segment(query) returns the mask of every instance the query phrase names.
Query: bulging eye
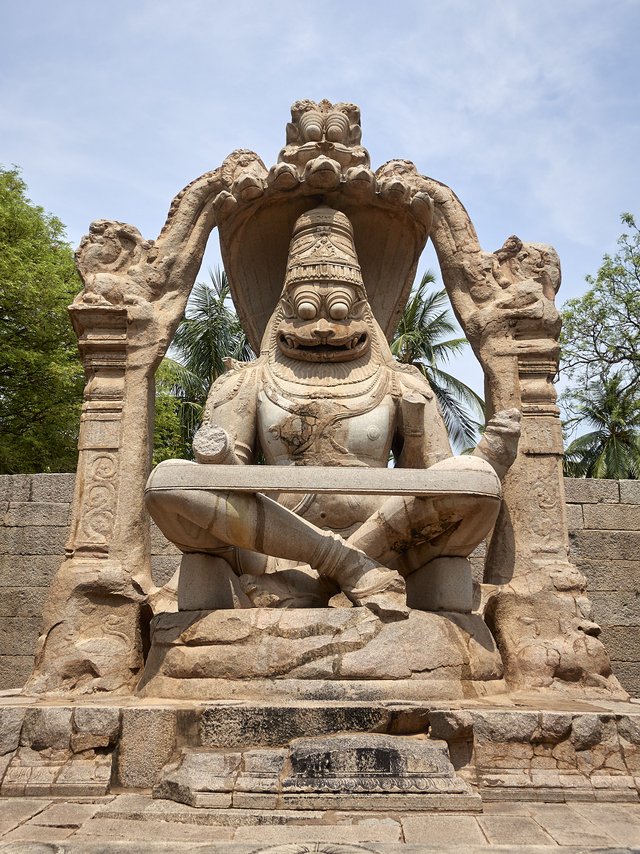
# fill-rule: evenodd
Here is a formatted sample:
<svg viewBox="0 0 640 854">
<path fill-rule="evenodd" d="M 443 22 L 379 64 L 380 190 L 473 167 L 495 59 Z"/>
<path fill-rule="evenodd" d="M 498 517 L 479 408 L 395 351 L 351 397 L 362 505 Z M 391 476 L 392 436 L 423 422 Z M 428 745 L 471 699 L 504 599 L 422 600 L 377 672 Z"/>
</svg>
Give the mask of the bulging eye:
<svg viewBox="0 0 640 854">
<path fill-rule="evenodd" d="M 329 115 L 326 125 L 326 135 L 328 140 L 332 142 L 345 142 L 346 140 L 349 128 L 349 122 L 345 115 L 341 113 L 334 113 Z"/>
<path fill-rule="evenodd" d="M 308 301 L 303 301 L 297 306 L 297 311 L 300 318 L 304 320 L 311 320 L 315 318 L 317 313 L 316 306 L 312 302 Z"/>
<path fill-rule="evenodd" d="M 348 315 L 349 311 L 349 306 L 346 302 L 342 301 L 336 301 L 330 306 L 329 313 L 332 319 L 337 320 L 341 320 L 345 319 Z"/>
</svg>

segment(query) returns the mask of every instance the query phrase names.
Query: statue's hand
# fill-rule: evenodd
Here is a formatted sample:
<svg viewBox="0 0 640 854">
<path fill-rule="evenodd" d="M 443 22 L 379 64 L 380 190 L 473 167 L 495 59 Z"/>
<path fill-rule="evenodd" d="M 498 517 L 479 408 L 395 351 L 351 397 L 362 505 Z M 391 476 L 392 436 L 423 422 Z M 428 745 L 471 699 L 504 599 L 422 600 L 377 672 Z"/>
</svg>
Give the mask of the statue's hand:
<svg viewBox="0 0 640 854">
<path fill-rule="evenodd" d="M 236 458 L 229 435 L 223 428 L 217 425 L 202 425 L 194 436 L 193 443 L 193 449 L 196 462 L 204 464 L 231 464 L 239 462 Z"/>
<path fill-rule="evenodd" d="M 490 463 L 500 478 L 501 481 L 517 456 L 517 450 L 521 429 L 521 412 L 514 408 L 497 412 L 489 421 L 480 442 L 472 454 Z"/>
</svg>

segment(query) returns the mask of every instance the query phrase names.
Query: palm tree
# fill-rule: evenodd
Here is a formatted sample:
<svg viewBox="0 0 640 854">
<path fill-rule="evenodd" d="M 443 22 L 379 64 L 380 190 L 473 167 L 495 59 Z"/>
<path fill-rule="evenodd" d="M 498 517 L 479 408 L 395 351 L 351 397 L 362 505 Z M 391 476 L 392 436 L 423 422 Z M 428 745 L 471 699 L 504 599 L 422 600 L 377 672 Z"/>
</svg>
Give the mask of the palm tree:
<svg viewBox="0 0 640 854">
<path fill-rule="evenodd" d="M 226 272 L 209 270 L 210 283 L 196 283 L 189 299 L 184 319 L 179 326 L 170 348 L 171 355 L 164 358 L 156 374 L 156 431 L 154 447 L 154 463 L 171 456 L 190 457 L 193 436 L 200 421 L 210 386 L 225 370 L 225 359 L 231 357 L 245 362 L 254 355 L 236 314 L 230 303 L 230 291 Z"/>
<path fill-rule="evenodd" d="M 610 379 L 590 384 L 584 391 L 576 393 L 578 404 L 578 420 L 593 426 L 594 430 L 575 439 L 565 450 L 564 469 L 566 476 L 620 479 L 640 479 L 640 400 L 635 387 L 624 387 L 622 374 L 616 374 Z"/>
<path fill-rule="evenodd" d="M 411 364 L 418 368 L 428 380 L 438 400 L 451 442 L 456 449 L 465 450 L 475 446 L 484 423 L 484 402 L 470 387 L 442 369 L 439 365 L 460 352 L 467 344 L 465 337 L 447 338 L 458 330 L 450 311 L 450 305 L 445 288 L 428 292 L 430 287 L 435 283 L 435 275 L 428 270 L 412 292 L 403 312 L 391 346 L 392 353 L 400 362 Z"/>
</svg>

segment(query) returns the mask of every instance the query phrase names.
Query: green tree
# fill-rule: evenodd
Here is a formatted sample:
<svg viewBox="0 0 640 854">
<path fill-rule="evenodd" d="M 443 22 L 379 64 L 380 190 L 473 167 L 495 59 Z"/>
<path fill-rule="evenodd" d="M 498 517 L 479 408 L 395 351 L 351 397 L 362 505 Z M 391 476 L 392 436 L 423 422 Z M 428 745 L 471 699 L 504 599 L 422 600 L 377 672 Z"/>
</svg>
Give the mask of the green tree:
<svg viewBox="0 0 640 854">
<path fill-rule="evenodd" d="M 27 188 L 17 169 L 0 169 L 0 448 L 0 473 L 52 471 L 73 471 L 76 464 L 80 409 L 82 399 L 83 373 L 67 309 L 81 285 L 62 223 L 27 198 Z"/>
<path fill-rule="evenodd" d="M 573 396 L 583 423 L 595 429 L 578 437 L 566 448 L 564 465 L 567 476 L 580 477 L 625 479 L 637 479 L 640 475 L 640 402 L 632 390 L 623 391 L 625 381 L 621 375 L 615 375 L 603 383 L 596 381 L 585 389 L 576 391 Z"/>
<path fill-rule="evenodd" d="M 566 449 L 565 473 L 570 476 L 621 478 L 638 478 L 638 460 L 637 456 L 640 400 L 640 232 L 633 216 L 627 212 L 620 217 L 627 230 L 618 239 L 618 250 L 612 255 L 606 253 L 595 277 L 587 276 L 588 290 L 583 296 L 568 301 L 563 307 L 562 351 L 561 372 L 569 382 L 560 399 L 565 415 L 565 433 L 569 438 L 589 427 L 596 428 L 572 440 Z"/>
<path fill-rule="evenodd" d="M 178 328 L 170 349 L 171 356 L 163 360 L 156 374 L 156 418 L 154 440 L 154 464 L 166 458 L 192 458 L 191 445 L 195 431 L 200 421 L 210 386 L 225 370 L 225 359 L 230 358 L 246 361 L 254 355 L 231 303 L 230 290 L 225 271 L 209 271 L 210 283 L 196 283 L 190 297 L 184 319 Z"/>
<path fill-rule="evenodd" d="M 416 366 L 428 380 L 438 400 L 451 442 L 456 449 L 463 450 L 475 446 L 484 422 L 484 402 L 472 389 L 449 373 L 444 371 L 440 365 L 465 347 L 468 341 L 462 337 L 450 338 L 457 330 L 445 288 L 429 291 L 436 279 L 432 271 L 427 271 L 416 288 L 412 292 L 403 312 L 391 346 L 392 353 L 398 361 Z"/>
<path fill-rule="evenodd" d="M 588 276 L 586 280 L 590 287 L 583 296 L 570 300 L 563 306 L 562 355 L 562 370 L 572 385 L 564 400 L 565 405 L 570 408 L 577 390 L 576 404 L 581 405 L 580 390 L 587 388 L 595 381 L 604 387 L 615 375 L 618 379 L 621 394 L 631 389 L 636 396 L 640 387 L 640 232 L 632 215 L 627 212 L 620 217 L 629 230 L 621 235 L 618 241 L 618 251 L 612 255 L 605 254 L 600 269 L 595 277 Z"/>
</svg>

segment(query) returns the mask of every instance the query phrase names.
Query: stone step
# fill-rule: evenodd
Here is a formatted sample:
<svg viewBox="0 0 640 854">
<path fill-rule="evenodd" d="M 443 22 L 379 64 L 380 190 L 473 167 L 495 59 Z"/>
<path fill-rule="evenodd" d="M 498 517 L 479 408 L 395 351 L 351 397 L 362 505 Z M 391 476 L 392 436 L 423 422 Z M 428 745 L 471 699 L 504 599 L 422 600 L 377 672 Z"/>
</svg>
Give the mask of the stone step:
<svg viewBox="0 0 640 854">
<path fill-rule="evenodd" d="M 446 742 L 425 737 L 407 737 L 365 733 L 351 733 L 292 740 L 286 748 L 249 749 L 244 751 L 183 749 L 178 759 L 165 766 L 153 790 L 154 797 L 173 800 L 193 807 L 220 808 L 318 810 L 347 809 L 370 810 L 481 810 L 481 798 L 454 772 Z"/>
</svg>

